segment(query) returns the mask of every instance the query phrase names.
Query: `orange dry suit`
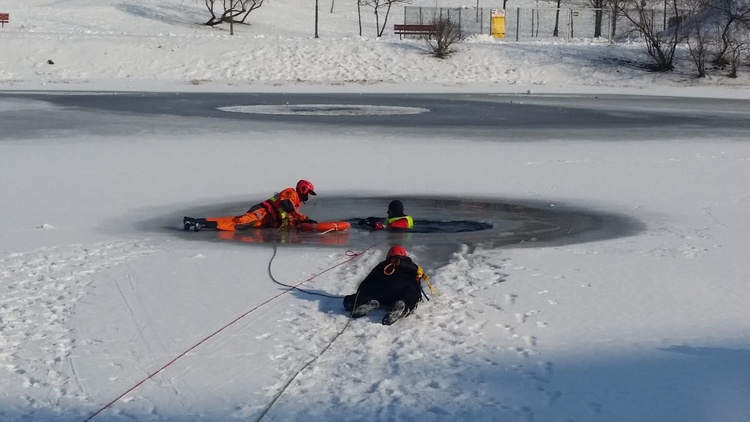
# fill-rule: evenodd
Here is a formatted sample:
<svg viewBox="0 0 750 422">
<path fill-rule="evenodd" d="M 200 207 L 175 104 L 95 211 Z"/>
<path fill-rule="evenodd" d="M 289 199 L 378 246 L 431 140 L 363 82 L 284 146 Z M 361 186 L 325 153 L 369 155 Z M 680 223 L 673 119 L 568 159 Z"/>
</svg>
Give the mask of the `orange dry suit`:
<svg viewBox="0 0 750 422">
<path fill-rule="evenodd" d="M 287 188 L 265 201 L 252 207 L 243 215 L 231 217 L 224 217 L 206 218 L 206 221 L 212 221 L 216 222 L 216 229 L 230 231 L 254 228 L 278 228 L 284 226 L 296 227 L 301 222 L 308 218 L 299 212 L 302 202 L 298 193 L 295 188 Z"/>
</svg>

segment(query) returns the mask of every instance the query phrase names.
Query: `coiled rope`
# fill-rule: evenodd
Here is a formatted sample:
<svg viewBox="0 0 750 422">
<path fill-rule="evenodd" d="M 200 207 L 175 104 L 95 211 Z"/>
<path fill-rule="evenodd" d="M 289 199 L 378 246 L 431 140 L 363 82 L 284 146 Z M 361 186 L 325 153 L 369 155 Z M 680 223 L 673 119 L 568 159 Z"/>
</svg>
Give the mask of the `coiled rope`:
<svg viewBox="0 0 750 422">
<path fill-rule="evenodd" d="M 152 373 L 147 376 L 127 390 L 103 406 L 84 420 L 84 422 L 89 421 L 111 406 L 123 397 L 136 389 L 143 384 L 157 375 L 183 357 L 207 341 L 256 310 L 282 296 L 298 288 L 303 284 L 308 282 L 321 275 L 353 260 L 360 256 L 377 245 L 376 243 L 357 253 L 350 250 L 346 250 L 346 254 L 349 258 L 321 272 L 310 277 L 295 285 L 283 285 L 289 289 L 275 295 L 247 311 L 207 336 L 186 350 Z M 277 395 L 261 416 L 261 419 L 286 388 L 302 370 L 317 359 L 317 357 L 300 369 L 294 376 Z M 322 355 L 343 331 L 343 329 L 328 345 L 318 356 Z M 277 248 L 274 242 L 274 257 L 276 254 Z M 270 260 L 269 262 L 269 274 L 270 272 Z M 309 292 L 311 295 L 316 293 Z M 274 279 L 274 282 L 280 283 Z"/>
<path fill-rule="evenodd" d="M 290 285 L 282 283 L 275 278 L 272 271 L 272 264 L 277 254 L 277 245 L 274 241 L 273 246 L 273 254 L 268 263 L 268 274 L 270 278 L 274 283 L 292 290 L 296 290 L 306 294 L 320 296 L 328 298 L 340 299 L 344 296 L 337 296 L 314 292 L 302 289 L 298 287 L 301 283 L 297 285 Z M 349 260 L 343 262 L 345 263 L 359 256 L 367 250 L 375 246 L 373 245 L 359 253 L 348 250 L 345 253 L 346 256 L 353 257 Z M 328 269 L 315 276 L 316 277 L 344 263 L 342 263 Z"/>
</svg>

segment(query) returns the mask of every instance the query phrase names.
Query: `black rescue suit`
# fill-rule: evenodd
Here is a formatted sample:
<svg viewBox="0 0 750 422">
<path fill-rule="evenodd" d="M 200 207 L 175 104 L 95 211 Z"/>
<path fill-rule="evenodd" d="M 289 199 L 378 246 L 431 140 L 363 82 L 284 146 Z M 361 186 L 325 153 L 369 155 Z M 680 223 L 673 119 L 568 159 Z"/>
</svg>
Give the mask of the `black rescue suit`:
<svg viewBox="0 0 750 422">
<path fill-rule="evenodd" d="M 406 316 L 413 311 L 422 298 L 422 291 L 420 281 L 423 274 L 422 269 L 409 258 L 401 256 L 392 256 L 376 266 L 361 283 L 358 288 L 357 293 L 345 296 L 343 302 L 345 310 L 351 312 L 355 307 L 375 299 L 381 306 L 391 307 L 398 301 L 403 301 L 406 306 Z"/>
</svg>

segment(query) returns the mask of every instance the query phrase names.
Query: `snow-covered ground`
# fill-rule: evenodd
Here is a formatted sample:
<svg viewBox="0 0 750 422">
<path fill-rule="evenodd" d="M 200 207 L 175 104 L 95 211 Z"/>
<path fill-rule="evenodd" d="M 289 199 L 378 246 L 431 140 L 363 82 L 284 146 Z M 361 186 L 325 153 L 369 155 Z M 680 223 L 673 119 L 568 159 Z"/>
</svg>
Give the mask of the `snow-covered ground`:
<svg viewBox="0 0 750 422">
<path fill-rule="evenodd" d="M 748 226 L 750 146 L 743 137 L 722 136 L 626 141 L 615 131 L 603 142 L 539 139 L 534 142 L 490 142 L 481 134 L 400 137 L 366 131 L 244 128 L 186 119 L 132 117 L 133 134 L 83 132 L 74 125 L 59 131 L 25 131 L 23 136 L 0 135 L 0 413 L 2 421 L 101 421 L 354 420 L 403 421 L 744 421 L 749 416 L 750 372 Z M 644 45 L 528 43 L 476 39 L 463 45 L 452 59 L 440 61 L 427 56 L 421 42 L 358 37 L 354 7 L 338 2 L 333 15 L 323 6 L 320 39 L 311 38 L 312 12 L 288 1 L 271 0 L 234 34 L 197 24 L 207 19 L 201 2 L 170 0 L 0 1 L 0 12 L 11 12 L 11 22 L 0 31 L 0 90 L 372 92 L 628 93 L 750 99 L 746 67 L 736 81 L 719 76 L 694 81 L 687 66 L 665 75 L 616 64 L 645 59 Z M 354 259 L 344 246 L 298 247 L 186 240 L 170 229 L 143 231 L 142 221 L 179 221 L 186 210 L 233 202 L 250 204 L 301 179 L 313 180 L 320 197 L 370 192 L 391 195 L 516 198 L 569 204 L 626 215 L 643 222 L 648 230 L 632 237 L 554 247 L 476 250 L 457 244 L 448 264 L 426 267 L 441 295 L 421 305 L 416 314 L 388 328 L 375 317 L 349 322 L 338 300 L 283 291 L 270 278 L 331 295 L 347 295 L 384 255 L 387 245 L 376 245 Z M 65 119 L 66 108 L 42 101 L 0 96 L 0 125 L 20 110 L 49 111 L 50 118 Z M 315 200 L 306 206 L 314 218 Z"/>
<path fill-rule="evenodd" d="M 356 2 L 331 2 L 319 2 L 319 38 L 314 38 L 314 4 L 302 5 L 286 0 L 270 0 L 250 14 L 249 25 L 235 25 L 233 37 L 226 25 L 210 29 L 200 24 L 210 18 L 202 0 L 83 0 L 65 1 L 31 0 L 0 3 L 0 12 L 10 12 L 10 21 L 0 33 L 4 48 L 0 60 L 0 89 L 198 91 L 240 91 L 279 90 L 381 92 L 439 91 L 520 92 L 595 92 L 614 86 L 638 93 L 653 94 L 655 84 L 668 93 L 682 93 L 688 85 L 695 96 L 716 85 L 748 91 L 750 72 L 745 66 L 737 79 L 726 78 L 724 71 L 712 71 L 707 79 L 696 79 L 685 51 L 680 51 L 677 71 L 666 74 L 649 72 L 643 65 L 649 63 L 643 43 L 608 45 L 605 41 L 583 40 L 567 43 L 562 39 L 540 38 L 538 42 L 522 43 L 478 35 L 457 46 L 457 52 L 449 61 L 431 58 L 422 40 L 399 41 L 388 29 L 381 40 L 375 37 L 375 23 L 371 9 L 362 8 L 362 38 L 359 34 Z M 387 28 L 403 20 L 403 7 L 393 7 Z M 474 0 L 463 0 L 439 5 L 445 7 L 475 7 Z M 548 6 L 545 2 L 515 1 L 511 6 Z M 409 5 L 436 6 L 433 1 L 417 0 Z M 480 7 L 490 8 L 498 5 L 480 3 Z"/>
</svg>

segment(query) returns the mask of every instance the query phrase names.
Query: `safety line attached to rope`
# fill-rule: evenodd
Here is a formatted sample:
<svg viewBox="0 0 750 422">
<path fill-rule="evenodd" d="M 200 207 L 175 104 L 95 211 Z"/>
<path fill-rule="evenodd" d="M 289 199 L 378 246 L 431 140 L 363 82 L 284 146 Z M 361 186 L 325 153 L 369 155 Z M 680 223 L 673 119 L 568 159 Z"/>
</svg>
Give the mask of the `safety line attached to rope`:
<svg viewBox="0 0 750 422">
<path fill-rule="evenodd" d="M 274 276 L 271 267 L 277 253 L 277 248 L 276 243 L 273 243 L 274 252 L 268 264 L 268 273 L 271 280 L 275 283 L 292 290 L 296 290 L 307 294 L 329 298 L 338 299 L 342 299 L 342 296 L 335 296 L 322 293 L 313 292 L 299 288 L 298 286 L 302 284 L 292 285 L 285 284 L 277 280 Z M 376 243 L 363 250 L 360 252 L 354 252 L 348 249 L 345 253 L 346 256 L 350 256 L 351 258 L 318 274 L 317 274 L 304 282 L 308 281 L 352 260 L 358 257 L 379 244 L 380 243 Z"/>
<path fill-rule="evenodd" d="M 118 401 L 123 397 L 133 391 L 144 383 L 158 374 L 181 358 L 224 330 L 254 311 L 280 297 L 296 289 L 303 284 L 333 269 L 352 261 L 377 245 L 373 244 L 360 252 L 354 252 L 347 249 L 346 254 L 349 258 L 319 273 L 314 275 L 295 285 L 289 286 L 289 290 L 284 291 L 270 298 L 249 310 L 204 338 L 188 349 L 181 353 L 157 370 L 146 377 L 105 405 L 85 419 L 84 422 L 89 421 Z M 274 257 L 276 253 L 276 247 L 274 243 Z"/>
<path fill-rule="evenodd" d="M 346 322 L 342 328 L 316 356 L 304 365 L 286 382 L 273 398 L 256 420 L 256 422 L 260 422 L 268 413 L 273 406 L 296 378 L 307 368 L 323 355 L 344 332 L 349 325 L 353 318 L 354 311 L 359 295 L 359 290 L 355 297 L 352 309 Z"/>
</svg>

